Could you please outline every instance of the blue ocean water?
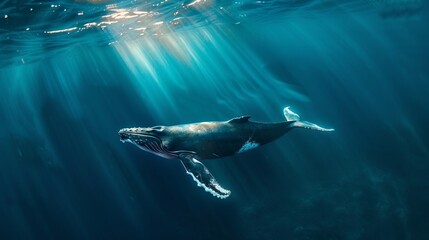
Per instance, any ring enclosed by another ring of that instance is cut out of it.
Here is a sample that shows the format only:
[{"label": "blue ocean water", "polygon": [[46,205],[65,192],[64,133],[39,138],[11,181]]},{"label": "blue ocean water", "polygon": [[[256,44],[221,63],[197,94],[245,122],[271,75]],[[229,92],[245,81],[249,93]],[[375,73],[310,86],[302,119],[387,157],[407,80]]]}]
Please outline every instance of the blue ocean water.
[{"label": "blue ocean water", "polygon": [[[429,107],[429,59],[428,4],[423,1],[390,0],[216,1],[211,0],[181,1],[69,1],[23,1],[8,0],[0,2],[0,185],[0,239],[429,239]],[[271,144],[231,157],[203,162],[221,184],[232,191],[231,197],[223,200],[215,198],[198,187],[179,162],[161,158],[119,141],[118,130],[125,127],[171,125],[212,120],[219,121],[250,114],[254,121],[275,122],[284,121],[282,109],[290,105],[303,119],[337,129],[328,133],[296,129]]]}]

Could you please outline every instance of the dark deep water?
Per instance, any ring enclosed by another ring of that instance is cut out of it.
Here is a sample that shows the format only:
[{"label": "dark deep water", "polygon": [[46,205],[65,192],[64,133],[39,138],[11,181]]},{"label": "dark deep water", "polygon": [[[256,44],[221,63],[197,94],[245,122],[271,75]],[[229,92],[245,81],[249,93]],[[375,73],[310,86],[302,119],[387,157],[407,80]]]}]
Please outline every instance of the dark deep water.
[{"label": "dark deep water", "polygon": [[[96,4],[70,2],[6,1],[0,3],[0,229],[0,239],[429,239],[429,66],[429,8],[424,1],[372,1],[319,1],[214,2],[181,2],[115,2]],[[329,133],[297,129],[273,143],[233,157],[204,162],[221,184],[233,192],[229,198],[220,200],[198,188],[179,162],[160,158],[120,142],[117,132],[122,127],[166,125],[213,120],[224,120],[243,115],[251,115],[254,121],[284,121],[282,109],[289,104],[302,118],[337,130]]]}]

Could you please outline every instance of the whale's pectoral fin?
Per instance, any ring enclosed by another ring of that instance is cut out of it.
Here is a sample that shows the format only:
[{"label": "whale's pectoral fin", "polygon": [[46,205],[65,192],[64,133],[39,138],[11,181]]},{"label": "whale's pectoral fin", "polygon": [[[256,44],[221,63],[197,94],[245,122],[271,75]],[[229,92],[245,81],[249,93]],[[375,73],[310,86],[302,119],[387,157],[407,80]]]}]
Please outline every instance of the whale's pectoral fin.
[{"label": "whale's pectoral fin", "polygon": [[188,174],[190,174],[199,186],[203,187],[206,191],[211,193],[212,195],[222,199],[227,198],[231,192],[221,187],[217,181],[203,164],[194,157],[196,156],[189,154],[181,154],[179,157]]}]

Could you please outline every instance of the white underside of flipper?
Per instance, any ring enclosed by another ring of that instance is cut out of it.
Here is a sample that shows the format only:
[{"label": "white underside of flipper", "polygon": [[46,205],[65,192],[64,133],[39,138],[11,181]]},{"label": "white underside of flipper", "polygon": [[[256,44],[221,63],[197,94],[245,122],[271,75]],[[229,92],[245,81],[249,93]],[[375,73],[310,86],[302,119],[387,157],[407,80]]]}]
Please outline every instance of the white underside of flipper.
[{"label": "white underside of flipper", "polygon": [[216,192],[212,189],[203,184],[194,176],[192,172],[187,171],[186,173],[192,176],[193,180],[196,182],[198,187],[203,187],[205,191],[211,193],[212,195],[221,199],[224,199],[230,196],[230,191],[223,188],[216,182],[210,184],[213,186],[217,189],[223,192],[223,194],[220,194]]},{"label": "white underside of flipper", "polygon": [[230,196],[231,191],[223,188],[216,180],[204,165],[199,161],[190,155],[181,155],[179,157],[182,163],[186,170],[187,174],[191,175],[193,179],[199,187],[204,187],[205,191],[210,193],[214,196],[219,198],[224,199]]}]

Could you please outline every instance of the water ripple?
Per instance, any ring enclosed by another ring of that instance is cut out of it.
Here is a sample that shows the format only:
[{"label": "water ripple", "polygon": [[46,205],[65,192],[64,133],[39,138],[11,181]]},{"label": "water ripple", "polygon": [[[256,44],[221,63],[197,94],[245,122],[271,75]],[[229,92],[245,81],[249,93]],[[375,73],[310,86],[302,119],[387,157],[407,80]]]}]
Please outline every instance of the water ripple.
[{"label": "water ripple", "polygon": [[27,63],[54,54],[59,50],[63,50],[76,44],[88,44],[92,46],[111,44],[116,41],[123,39],[127,41],[143,37],[157,37],[173,32],[196,29],[209,25],[219,25],[238,24],[245,22],[265,21],[280,18],[296,16],[304,17],[337,12],[375,12],[384,18],[388,18],[413,15],[419,12],[422,7],[422,0],[349,0],[345,1],[325,0],[238,0],[234,1],[228,0],[217,1],[211,0],[183,0],[179,1],[161,0],[108,1],[100,0],[78,0],[74,2],[69,0],[55,1],[21,1],[8,0],[0,2],[0,67],[13,63]]}]

